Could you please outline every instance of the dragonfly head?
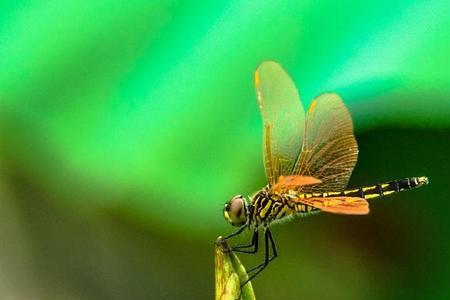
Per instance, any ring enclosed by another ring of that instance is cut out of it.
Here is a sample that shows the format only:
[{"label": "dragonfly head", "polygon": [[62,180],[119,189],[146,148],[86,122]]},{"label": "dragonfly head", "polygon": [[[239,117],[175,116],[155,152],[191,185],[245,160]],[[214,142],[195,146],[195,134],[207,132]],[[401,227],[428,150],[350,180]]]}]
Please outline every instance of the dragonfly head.
[{"label": "dragonfly head", "polygon": [[236,226],[240,226],[244,225],[247,221],[248,215],[248,205],[245,199],[242,195],[237,195],[227,202],[224,207],[223,213],[225,218],[231,225]]}]

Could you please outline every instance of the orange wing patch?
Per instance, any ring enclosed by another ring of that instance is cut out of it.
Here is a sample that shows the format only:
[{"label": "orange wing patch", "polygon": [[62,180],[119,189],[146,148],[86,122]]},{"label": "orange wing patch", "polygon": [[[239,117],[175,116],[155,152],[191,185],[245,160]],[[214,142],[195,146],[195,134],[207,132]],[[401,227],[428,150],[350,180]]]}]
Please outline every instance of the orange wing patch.
[{"label": "orange wing patch", "polygon": [[278,192],[282,190],[292,189],[296,188],[300,186],[318,184],[322,182],[321,180],[310,176],[290,175],[286,175],[288,176],[280,176],[278,179],[277,183],[272,186],[271,189]]},{"label": "orange wing patch", "polygon": [[368,203],[365,199],[357,197],[346,197],[340,196],[338,197],[308,198],[307,199],[297,198],[296,201],[297,202],[312,206],[321,210],[329,213],[351,215],[364,215],[369,213],[369,207]]}]

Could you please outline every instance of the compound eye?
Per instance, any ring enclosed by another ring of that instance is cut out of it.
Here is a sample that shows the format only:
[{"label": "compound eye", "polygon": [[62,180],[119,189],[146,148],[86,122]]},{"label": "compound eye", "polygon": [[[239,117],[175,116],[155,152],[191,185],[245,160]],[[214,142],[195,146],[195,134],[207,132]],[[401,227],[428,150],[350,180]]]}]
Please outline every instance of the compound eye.
[{"label": "compound eye", "polygon": [[239,218],[244,211],[244,201],[242,197],[243,196],[239,196],[234,198],[230,201],[229,209],[230,215]]}]

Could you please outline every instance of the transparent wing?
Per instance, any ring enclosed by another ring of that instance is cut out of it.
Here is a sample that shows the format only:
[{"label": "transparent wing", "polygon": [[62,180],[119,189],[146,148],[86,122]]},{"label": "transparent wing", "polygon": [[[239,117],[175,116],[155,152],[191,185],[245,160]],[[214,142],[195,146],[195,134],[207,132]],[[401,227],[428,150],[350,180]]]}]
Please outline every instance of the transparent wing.
[{"label": "transparent wing", "polygon": [[297,189],[303,186],[308,185],[318,184],[322,182],[318,179],[313,177],[308,176],[292,175],[283,176],[283,175],[278,178],[278,180],[275,184],[271,186],[271,190],[273,191],[280,192],[286,191],[290,189]]},{"label": "transparent wing", "polygon": [[332,93],[327,93],[319,96],[312,102],[306,116],[305,133],[301,153],[294,167],[293,174],[305,176],[311,176],[323,181],[318,185],[300,187],[303,192],[342,191],[346,186],[353,170],[356,164],[358,153],[358,147],[353,132],[353,126],[351,117],[347,109],[339,96]]},{"label": "transparent wing", "polygon": [[369,206],[367,201],[363,198],[355,197],[351,197],[340,196],[336,197],[331,197],[309,198],[297,198],[292,201],[308,205],[329,213],[339,214],[356,215],[363,215],[369,213]]},{"label": "transparent wing", "polygon": [[279,64],[271,61],[267,61],[262,63],[255,72],[255,88],[263,122],[263,149],[264,163],[267,179],[270,185],[274,185],[280,176],[291,174],[296,161],[301,149],[305,123],[305,113],[300,101],[298,92],[292,80]]}]

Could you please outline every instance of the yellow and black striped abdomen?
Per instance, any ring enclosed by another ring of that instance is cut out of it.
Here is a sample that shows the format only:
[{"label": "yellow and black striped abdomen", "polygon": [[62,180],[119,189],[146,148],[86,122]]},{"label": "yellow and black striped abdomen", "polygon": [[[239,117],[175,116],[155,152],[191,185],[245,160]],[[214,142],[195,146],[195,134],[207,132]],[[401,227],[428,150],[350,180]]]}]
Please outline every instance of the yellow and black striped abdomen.
[{"label": "yellow and black striped abdomen", "polygon": [[400,180],[379,184],[372,186],[365,187],[361,187],[357,189],[343,191],[345,196],[358,197],[370,199],[387,195],[398,192],[403,191],[422,186],[423,185],[428,184],[428,177],[411,177]]},{"label": "yellow and black striped abdomen", "polygon": [[374,186],[360,187],[355,189],[351,189],[340,192],[330,192],[326,193],[310,194],[311,196],[316,197],[334,197],[339,196],[358,197],[368,199],[370,199],[387,195],[398,192],[403,191],[422,186],[423,185],[428,184],[428,177],[410,177],[404,179],[373,185]]}]

